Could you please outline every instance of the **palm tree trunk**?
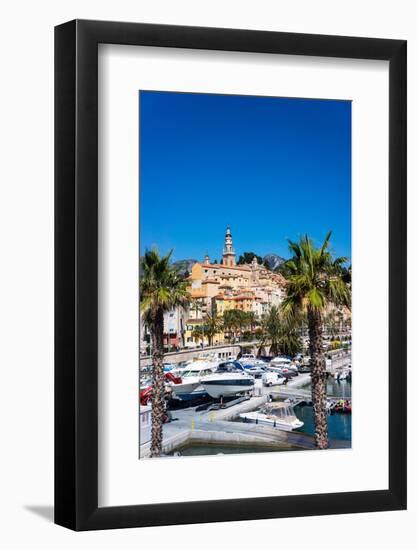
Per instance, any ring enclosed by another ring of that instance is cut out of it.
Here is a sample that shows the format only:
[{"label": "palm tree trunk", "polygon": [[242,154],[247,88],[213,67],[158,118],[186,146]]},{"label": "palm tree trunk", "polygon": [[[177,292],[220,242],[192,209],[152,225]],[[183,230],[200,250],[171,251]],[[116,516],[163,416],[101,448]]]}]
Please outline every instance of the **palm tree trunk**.
[{"label": "palm tree trunk", "polygon": [[270,355],[275,356],[279,355],[278,354],[278,346],[276,342],[272,342],[270,348]]},{"label": "palm tree trunk", "polygon": [[326,389],[326,381],[325,362],[323,354],[322,341],[322,322],[320,312],[310,307],[308,313],[309,336],[310,360],[312,385],[312,398],[314,414],[315,430],[315,441],[317,448],[322,449],[328,448],[328,434],[326,404],[327,400]]},{"label": "palm tree trunk", "polygon": [[163,340],[163,313],[160,309],[156,314],[155,321],[151,331],[153,353],[152,354],[153,365],[152,374],[152,418],[151,441],[151,446],[150,453],[151,457],[159,457],[161,453],[162,449],[163,421],[164,411],[165,389],[163,366],[164,351]]},{"label": "palm tree trunk", "polygon": [[257,356],[259,357],[263,355],[267,355],[266,354],[265,348],[263,343],[261,343],[258,349]]}]

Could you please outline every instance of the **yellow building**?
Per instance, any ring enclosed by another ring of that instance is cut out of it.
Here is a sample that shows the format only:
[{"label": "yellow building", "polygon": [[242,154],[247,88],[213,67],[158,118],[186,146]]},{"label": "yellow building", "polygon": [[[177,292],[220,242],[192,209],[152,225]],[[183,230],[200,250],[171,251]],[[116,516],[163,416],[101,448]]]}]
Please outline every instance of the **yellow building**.
[{"label": "yellow building", "polygon": [[[204,346],[209,346],[209,339],[204,333],[204,318],[195,319],[189,318],[186,322],[185,326],[184,337],[185,347],[200,347],[204,340]],[[213,346],[224,342],[225,338],[223,331],[221,331],[213,336]],[[194,332],[196,328],[200,330],[201,334],[197,338]]]}]

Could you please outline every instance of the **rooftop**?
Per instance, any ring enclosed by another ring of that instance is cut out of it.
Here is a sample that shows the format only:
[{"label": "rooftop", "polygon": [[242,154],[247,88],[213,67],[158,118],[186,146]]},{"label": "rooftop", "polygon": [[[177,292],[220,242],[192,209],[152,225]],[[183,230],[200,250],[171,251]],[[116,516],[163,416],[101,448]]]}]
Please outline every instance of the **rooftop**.
[{"label": "rooftop", "polygon": [[223,264],[206,264],[203,262],[196,262],[200,265],[205,268],[219,269],[223,269],[230,270],[228,269],[234,270],[247,271],[251,271],[251,269],[250,265],[245,264],[241,265],[231,266],[227,266]]}]

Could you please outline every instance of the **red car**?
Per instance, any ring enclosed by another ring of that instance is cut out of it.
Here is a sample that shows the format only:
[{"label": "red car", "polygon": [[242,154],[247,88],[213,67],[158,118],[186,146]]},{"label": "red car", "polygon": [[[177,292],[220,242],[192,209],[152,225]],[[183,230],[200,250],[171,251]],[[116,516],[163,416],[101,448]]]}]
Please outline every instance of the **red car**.
[{"label": "red car", "polygon": [[[150,386],[140,391],[139,396],[140,404],[144,406],[148,404],[152,399],[153,392],[153,388],[154,387]],[[181,378],[176,376],[170,372],[166,372],[164,375],[165,380],[173,383],[178,384],[182,382]],[[166,396],[169,394],[166,392]]]}]

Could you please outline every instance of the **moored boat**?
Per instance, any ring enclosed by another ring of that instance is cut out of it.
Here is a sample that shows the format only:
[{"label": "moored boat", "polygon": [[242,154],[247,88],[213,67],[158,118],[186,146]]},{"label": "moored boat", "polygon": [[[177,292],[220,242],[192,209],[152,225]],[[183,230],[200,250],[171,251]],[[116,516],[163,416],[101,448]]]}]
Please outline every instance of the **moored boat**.
[{"label": "moored boat", "polygon": [[243,420],[272,427],[286,431],[290,431],[301,428],[304,424],[295,414],[293,406],[289,403],[285,402],[272,402],[264,405],[257,411],[242,413],[239,415]]},{"label": "moored boat", "polygon": [[186,401],[207,395],[206,391],[202,385],[202,380],[207,376],[213,373],[217,366],[214,362],[210,362],[197,360],[197,361],[191,363],[180,375],[181,381],[171,385],[171,389],[174,397],[176,397],[181,400]]},{"label": "moored boat", "polygon": [[214,373],[209,376],[204,377],[201,382],[206,392],[212,397],[216,399],[243,394],[253,390],[255,385],[255,378],[244,371],[243,367],[236,361],[229,361],[220,364]]},{"label": "moored boat", "polygon": [[335,403],[334,410],[335,412],[342,413],[351,414],[352,410],[352,405],[351,400],[347,399],[340,399]]}]

